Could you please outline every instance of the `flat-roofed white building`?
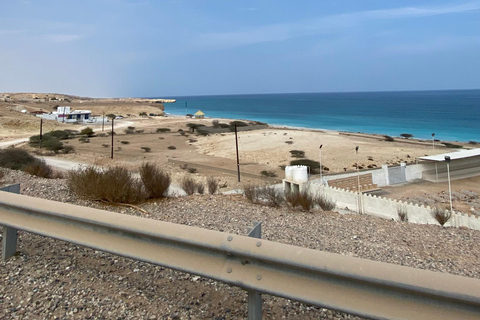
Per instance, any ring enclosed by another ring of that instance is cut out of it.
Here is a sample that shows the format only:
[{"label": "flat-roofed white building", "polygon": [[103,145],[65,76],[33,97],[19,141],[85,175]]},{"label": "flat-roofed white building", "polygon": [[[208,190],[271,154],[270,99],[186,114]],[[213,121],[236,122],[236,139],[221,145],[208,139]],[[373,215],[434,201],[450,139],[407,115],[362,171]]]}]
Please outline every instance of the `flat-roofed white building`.
[{"label": "flat-roofed white building", "polygon": [[46,119],[51,120],[56,120],[60,122],[66,122],[70,123],[81,122],[85,122],[91,119],[92,115],[91,114],[91,110],[72,110],[68,105],[63,107],[58,107],[57,110],[51,113],[45,113],[36,116]]}]

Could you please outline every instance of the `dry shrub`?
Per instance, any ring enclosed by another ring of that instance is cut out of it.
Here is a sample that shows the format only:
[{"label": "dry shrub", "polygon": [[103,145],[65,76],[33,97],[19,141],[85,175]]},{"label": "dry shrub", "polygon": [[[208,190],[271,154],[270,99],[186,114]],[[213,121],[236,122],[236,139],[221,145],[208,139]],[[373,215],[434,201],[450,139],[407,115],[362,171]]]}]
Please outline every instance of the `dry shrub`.
[{"label": "dry shrub", "polygon": [[169,174],[163,171],[155,164],[148,163],[144,163],[139,169],[141,179],[144,185],[145,190],[148,198],[161,198],[168,189],[171,183],[171,178]]},{"label": "dry shrub", "polygon": [[450,220],[452,216],[452,212],[449,210],[445,208],[437,207],[433,207],[432,210],[432,214],[434,218],[438,221],[441,226],[442,226]]},{"label": "dry shrub", "polygon": [[181,182],[180,184],[182,189],[186,192],[187,195],[193,195],[195,192],[197,188],[197,185],[193,179],[188,177],[184,177]]},{"label": "dry shrub", "polygon": [[399,218],[400,221],[404,222],[408,222],[408,214],[407,210],[405,206],[398,206],[397,209],[397,214]]},{"label": "dry shrub", "polygon": [[208,192],[211,194],[215,194],[218,189],[219,184],[217,179],[213,177],[209,177],[207,178],[207,182]]},{"label": "dry shrub", "polygon": [[113,203],[135,204],[145,200],[145,193],[142,183],[137,179],[133,178],[125,167],[111,167],[104,170],[100,170],[93,166],[90,166],[83,169],[69,171],[67,175],[67,183],[71,191],[84,198],[91,200],[103,201]]},{"label": "dry shrub", "polygon": [[246,198],[252,203],[258,203],[259,197],[258,189],[256,185],[249,184],[244,187],[244,193]]},{"label": "dry shrub", "polygon": [[258,188],[259,198],[260,198],[264,201],[266,205],[273,207],[278,207],[282,205],[282,204],[285,200],[283,193],[278,190],[277,188],[268,186],[265,186],[259,189]]},{"label": "dry shrub", "polygon": [[294,208],[300,205],[304,210],[308,211],[314,206],[315,202],[315,197],[311,195],[309,191],[307,190],[303,190],[299,192],[292,192],[286,195],[286,201]]},{"label": "dry shrub", "polygon": [[334,201],[331,199],[322,194],[321,195],[317,195],[317,197],[315,197],[315,203],[324,211],[331,211],[335,209],[336,205],[335,201]]},{"label": "dry shrub", "polygon": [[203,183],[199,182],[196,187],[197,187],[197,192],[200,194],[204,194],[205,190],[205,187]]},{"label": "dry shrub", "polygon": [[1,169],[0,170],[0,181],[2,181],[5,176],[5,171]]},{"label": "dry shrub", "polygon": [[42,159],[34,158],[36,159],[32,162],[28,164],[23,167],[23,171],[24,171],[32,175],[33,175],[44,178],[52,178],[54,175],[53,169]]}]

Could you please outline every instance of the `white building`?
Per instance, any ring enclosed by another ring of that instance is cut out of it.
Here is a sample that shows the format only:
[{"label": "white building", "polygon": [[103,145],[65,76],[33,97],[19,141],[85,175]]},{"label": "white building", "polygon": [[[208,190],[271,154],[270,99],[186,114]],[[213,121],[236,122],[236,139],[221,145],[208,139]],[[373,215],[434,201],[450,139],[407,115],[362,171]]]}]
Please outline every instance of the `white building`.
[{"label": "white building", "polygon": [[69,106],[59,107],[56,109],[58,110],[51,113],[47,113],[38,115],[36,116],[39,117],[50,120],[56,120],[60,122],[66,122],[70,123],[79,122],[88,122],[91,118],[91,110],[71,110]]}]

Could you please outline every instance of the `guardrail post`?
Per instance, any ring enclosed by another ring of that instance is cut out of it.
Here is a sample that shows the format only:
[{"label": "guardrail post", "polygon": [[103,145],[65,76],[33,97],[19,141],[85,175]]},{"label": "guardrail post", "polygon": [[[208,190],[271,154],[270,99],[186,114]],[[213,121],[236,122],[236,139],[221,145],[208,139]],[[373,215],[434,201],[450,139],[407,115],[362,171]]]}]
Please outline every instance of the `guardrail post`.
[{"label": "guardrail post", "polygon": [[[2,251],[2,260],[5,261],[11,257],[16,253],[17,243],[17,229],[12,227],[4,226],[3,228]],[[0,191],[15,193],[20,194],[20,184],[16,184],[8,186],[0,188]]]},{"label": "guardrail post", "polygon": [[[252,290],[248,290],[248,320],[262,320],[262,301],[261,294],[257,292]],[[261,239],[261,222],[254,222],[253,228],[249,230],[248,235],[250,237]]]}]

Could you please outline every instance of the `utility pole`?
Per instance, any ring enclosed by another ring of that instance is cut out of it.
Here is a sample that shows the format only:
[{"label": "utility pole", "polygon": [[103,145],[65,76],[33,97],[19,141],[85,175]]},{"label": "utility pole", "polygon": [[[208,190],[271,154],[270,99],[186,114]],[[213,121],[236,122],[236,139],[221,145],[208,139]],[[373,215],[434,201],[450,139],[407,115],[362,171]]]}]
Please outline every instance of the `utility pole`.
[{"label": "utility pole", "polygon": [[237,125],[235,122],[235,136],[236,148],[237,164],[238,178],[238,182],[240,182],[240,166],[239,161],[238,144],[237,129]]},{"label": "utility pole", "polygon": [[114,118],[112,118],[112,126],[111,137],[112,135],[111,140],[111,159],[113,159],[114,149]]},{"label": "utility pole", "polygon": [[322,159],[321,150],[323,146],[323,144],[319,146],[319,152],[320,160],[319,158],[320,170],[320,177],[321,185],[323,185],[323,178],[322,173],[323,169],[322,164]]},{"label": "utility pole", "polygon": [[39,142],[39,146],[41,150],[42,147],[42,137],[43,139],[42,135],[43,123],[43,119],[41,119],[40,122],[40,127]]},{"label": "utility pole", "polygon": [[102,133],[104,130],[105,116],[105,112],[103,112],[102,121]]},{"label": "utility pole", "polygon": [[450,156],[445,156],[444,158],[447,165],[448,183],[449,191],[450,209],[450,213],[453,214],[452,195],[451,186],[450,171],[450,167],[449,165],[451,160]]},{"label": "utility pole", "polygon": [[435,149],[435,139],[434,136],[435,138],[435,133],[432,133],[432,141],[433,149]]}]

